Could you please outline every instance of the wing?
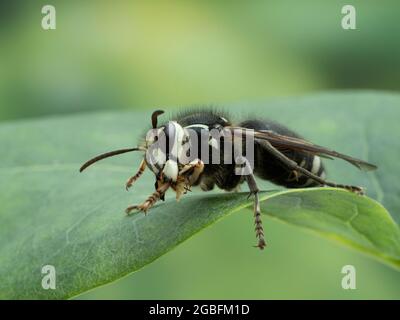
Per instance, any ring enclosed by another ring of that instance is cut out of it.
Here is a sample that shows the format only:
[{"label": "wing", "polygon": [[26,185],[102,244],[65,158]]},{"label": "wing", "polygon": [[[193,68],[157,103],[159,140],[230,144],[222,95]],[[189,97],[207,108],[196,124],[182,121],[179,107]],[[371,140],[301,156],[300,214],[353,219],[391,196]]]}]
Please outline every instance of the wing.
[{"label": "wing", "polygon": [[223,129],[236,130],[242,130],[248,134],[253,134],[255,139],[266,140],[274,147],[279,150],[292,150],[304,152],[315,155],[325,158],[332,159],[332,157],[342,159],[350,163],[360,169],[366,171],[374,170],[377,169],[377,166],[362,160],[358,159],[352,157],[326,148],[312,143],[308,141],[298,138],[278,134],[272,131],[266,130],[254,130],[246,128],[240,127],[226,127]]}]

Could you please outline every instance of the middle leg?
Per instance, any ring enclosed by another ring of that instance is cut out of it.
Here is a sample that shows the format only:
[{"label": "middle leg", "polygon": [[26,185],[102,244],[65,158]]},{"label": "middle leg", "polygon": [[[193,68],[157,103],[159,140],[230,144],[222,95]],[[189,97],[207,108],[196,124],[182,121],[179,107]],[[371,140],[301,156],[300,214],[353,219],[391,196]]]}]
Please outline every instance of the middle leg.
[{"label": "middle leg", "polygon": [[258,239],[258,243],[256,247],[260,248],[262,251],[266,245],[261,217],[260,205],[258,193],[259,193],[259,190],[257,185],[253,174],[250,174],[245,176],[248,185],[250,190],[250,195],[254,195],[255,199],[254,200],[254,216],[255,222],[254,220],[256,236]]}]

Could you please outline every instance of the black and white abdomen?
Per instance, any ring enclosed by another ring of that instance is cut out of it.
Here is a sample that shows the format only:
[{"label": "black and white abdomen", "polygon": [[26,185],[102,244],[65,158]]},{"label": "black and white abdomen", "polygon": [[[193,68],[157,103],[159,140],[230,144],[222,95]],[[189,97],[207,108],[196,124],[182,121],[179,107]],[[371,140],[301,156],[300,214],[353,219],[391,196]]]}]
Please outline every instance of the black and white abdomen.
[{"label": "black and white abdomen", "polygon": [[[312,173],[324,179],[326,178],[325,170],[320,157],[312,155],[302,154],[304,158],[300,162],[296,161],[300,166]],[[317,182],[300,174],[297,179],[293,173],[283,185],[290,188],[312,187],[320,185]]]},{"label": "black and white abdomen", "polygon": [[[256,140],[255,145],[254,173],[261,178],[272,182],[278,185],[284,186],[288,188],[293,188],[314,187],[318,185],[315,181],[301,174],[297,174],[288,170],[279,160],[263,147],[263,141]],[[325,170],[320,157],[307,153],[288,149],[286,150],[282,148],[280,151],[300,166],[325,180]],[[271,121],[251,120],[247,120],[240,123],[239,126],[256,130],[269,130],[279,134],[292,137],[301,138],[298,134],[281,125]]]},{"label": "black and white abdomen", "polygon": [[[262,179],[270,181],[275,184],[290,188],[294,188],[313,187],[319,185],[315,181],[301,174],[289,170],[273,155],[262,145],[266,142],[262,140],[256,140],[254,148],[254,174]],[[213,189],[214,185],[222,189],[229,191],[234,190],[244,181],[243,177],[235,174],[235,164],[223,164],[224,152],[222,147],[220,151],[221,164],[214,164],[210,161],[205,165],[204,170],[197,180],[193,184],[194,186],[198,185],[205,191]],[[232,124],[227,116],[221,116],[218,112],[196,110],[191,112],[182,113],[175,119],[179,124],[186,129],[191,129],[199,132],[202,130],[209,130],[213,128],[229,126]],[[279,151],[305,169],[325,180],[325,171],[320,157],[305,152],[289,149],[279,148]],[[301,138],[298,134],[281,125],[271,121],[253,120],[246,120],[234,126],[257,130],[269,130],[282,135],[292,137]],[[200,149],[198,153],[200,156]]]}]

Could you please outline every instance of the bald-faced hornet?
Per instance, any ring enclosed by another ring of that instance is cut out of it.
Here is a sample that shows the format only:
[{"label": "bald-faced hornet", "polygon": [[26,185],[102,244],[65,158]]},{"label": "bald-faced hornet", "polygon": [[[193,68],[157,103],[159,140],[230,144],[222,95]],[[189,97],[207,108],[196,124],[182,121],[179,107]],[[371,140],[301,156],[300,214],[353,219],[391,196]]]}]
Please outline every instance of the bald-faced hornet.
[{"label": "bald-faced hornet", "polygon": [[328,186],[342,188],[363,195],[362,187],[339,184],[325,180],[325,170],[320,158],[340,158],[363,170],[375,170],[377,166],[311,143],[287,128],[272,121],[256,120],[248,120],[234,124],[224,115],[212,110],[192,110],[181,113],[174,120],[158,126],[158,116],[164,112],[159,110],[151,114],[152,128],[138,147],[113,151],[98,156],[88,161],[80,168],[81,172],[94,163],[105,158],[133,151],[143,151],[144,155],[136,174],[129,178],[126,184],[127,191],[141,175],[147,166],[156,176],[155,191],[143,204],[131,206],[126,209],[127,215],[135,209],[146,213],[159,199],[164,200],[165,193],[170,188],[174,190],[178,199],[195,185],[205,191],[212,190],[214,186],[227,191],[233,191],[245,181],[250,189],[250,195],[254,195],[254,212],[256,236],[258,240],[257,248],[263,249],[266,245],[262,225],[257,183],[254,176],[288,188],[305,188],[319,186]]}]

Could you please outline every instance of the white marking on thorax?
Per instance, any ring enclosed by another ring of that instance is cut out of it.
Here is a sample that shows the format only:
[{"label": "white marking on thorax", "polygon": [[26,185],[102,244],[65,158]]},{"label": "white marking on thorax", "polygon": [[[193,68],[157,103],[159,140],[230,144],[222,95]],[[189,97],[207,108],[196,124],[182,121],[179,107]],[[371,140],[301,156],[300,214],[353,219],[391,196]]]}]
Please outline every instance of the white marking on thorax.
[{"label": "white marking on thorax", "polygon": [[197,128],[195,127],[201,128],[205,130],[209,130],[209,127],[207,125],[201,124],[193,124],[185,127],[186,128]]},{"label": "white marking on thorax", "polygon": [[208,143],[212,148],[217,149],[219,148],[219,144],[217,140],[217,139],[211,137],[209,140],[209,143]]},{"label": "white marking on thorax", "polygon": [[[210,131],[209,127],[207,125],[201,124],[191,124],[193,125],[186,126],[185,129],[196,128],[200,128],[207,131],[207,132]],[[218,149],[219,145],[217,140],[210,135],[208,144],[213,148]]]}]

